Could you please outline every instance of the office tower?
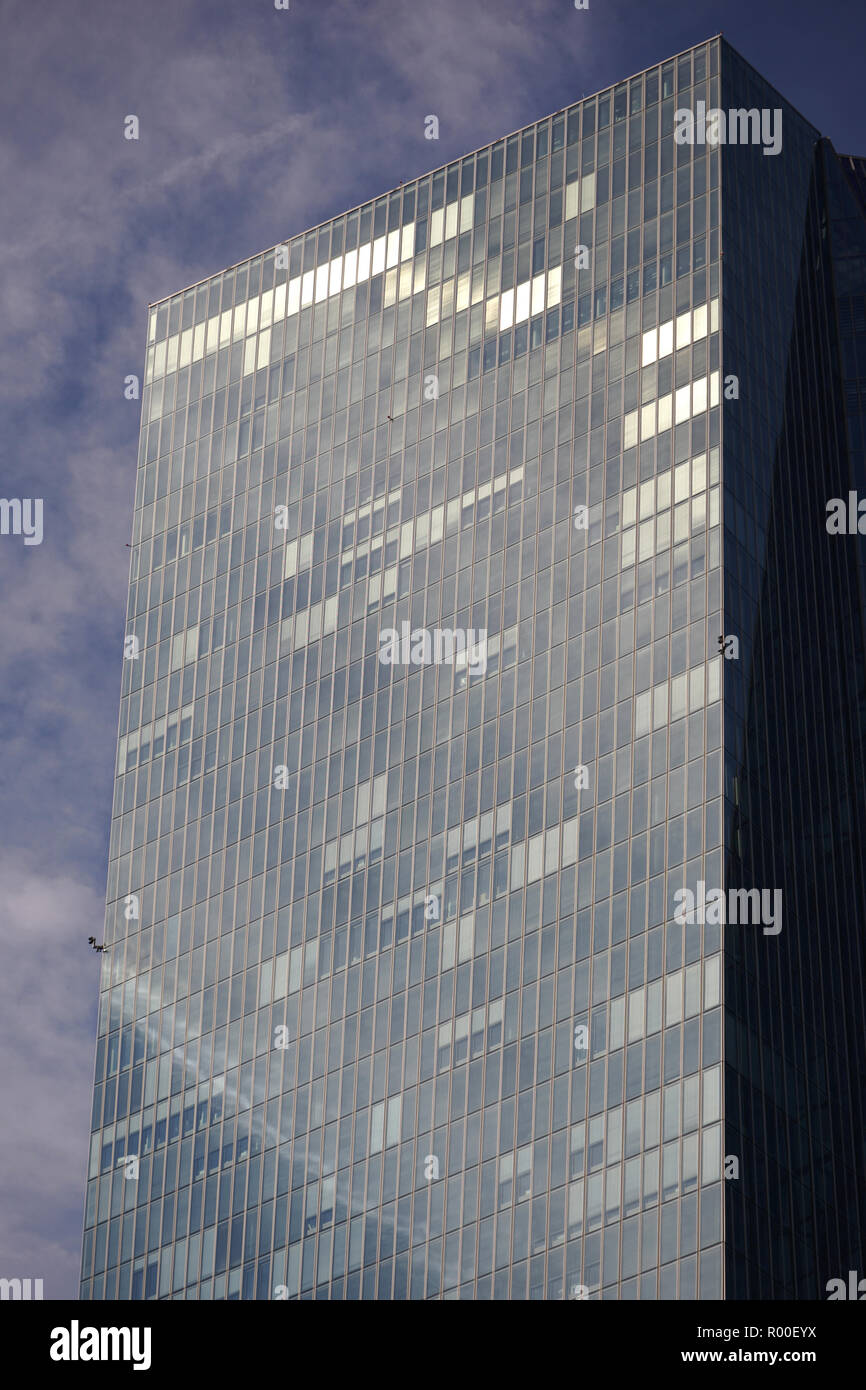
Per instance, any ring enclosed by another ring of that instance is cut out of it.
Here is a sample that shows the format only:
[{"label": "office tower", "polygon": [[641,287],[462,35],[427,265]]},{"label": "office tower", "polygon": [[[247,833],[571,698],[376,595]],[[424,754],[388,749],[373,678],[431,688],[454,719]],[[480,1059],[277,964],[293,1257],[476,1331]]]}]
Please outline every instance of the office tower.
[{"label": "office tower", "polygon": [[[864,484],[864,176],[717,37],[150,308],[113,817],[82,1274],[83,1298],[619,1299],[823,1298],[826,1281],[863,1267],[863,865],[863,564],[856,537],[827,532],[826,502]],[[760,922],[714,907],[759,889]],[[706,113],[744,108],[720,136]]]},{"label": "office tower", "polygon": [[826,1298],[828,1281],[866,1270],[864,1194],[864,947],[863,936],[866,763],[864,744],[863,555],[856,536],[828,534],[828,502],[864,488],[866,345],[866,207],[862,160],[840,156],[734,52],[722,44],[722,108],[785,108],[783,153],[769,158],[753,147],[729,147],[722,157],[723,369],[739,376],[739,399],[723,403],[724,626],[740,640],[740,660],[724,661],[725,881],[733,887],[778,886],[783,896],[783,922],[778,935],[728,930],[725,942],[725,1152],[740,1156],[740,1180],[726,1183],[726,1287],[728,1298]]}]

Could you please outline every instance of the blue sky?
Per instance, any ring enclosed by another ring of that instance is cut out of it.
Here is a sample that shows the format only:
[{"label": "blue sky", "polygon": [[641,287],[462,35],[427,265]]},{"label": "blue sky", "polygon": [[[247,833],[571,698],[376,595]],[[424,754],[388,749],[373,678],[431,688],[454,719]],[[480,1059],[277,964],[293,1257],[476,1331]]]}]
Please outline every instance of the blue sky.
[{"label": "blue sky", "polygon": [[[146,305],[720,31],[842,152],[866,154],[862,71],[866,9],[854,0],[743,2],[593,0],[580,12],[570,0],[297,0],[279,12],[270,0],[0,0],[0,494],[44,499],[44,541],[37,547],[12,536],[0,537],[0,948],[0,1102],[0,1277],[42,1277],[47,1298],[76,1296],[100,959],[87,946],[88,935],[101,936],[138,428],[138,403],[124,400],[124,377],[143,370]],[[424,140],[424,117],[439,116],[439,143]],[[140,118],[140,140],[122,138],[127,114]]]}]

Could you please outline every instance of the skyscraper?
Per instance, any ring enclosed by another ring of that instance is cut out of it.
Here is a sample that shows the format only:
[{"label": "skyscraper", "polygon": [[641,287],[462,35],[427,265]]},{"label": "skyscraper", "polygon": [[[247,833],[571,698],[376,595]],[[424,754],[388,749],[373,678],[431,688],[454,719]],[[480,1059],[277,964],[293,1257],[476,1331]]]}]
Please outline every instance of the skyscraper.
[{"label": "skyscraper", "polygon": [[866,179],[861,161],[842,157],[719,37],[150,307],[123,674],[81,1283],[82,1298],[812,1298],[864,1261],[863,864],[864,739],[863,560],[856,538],[827,530],[827,501],[866,487]]}]

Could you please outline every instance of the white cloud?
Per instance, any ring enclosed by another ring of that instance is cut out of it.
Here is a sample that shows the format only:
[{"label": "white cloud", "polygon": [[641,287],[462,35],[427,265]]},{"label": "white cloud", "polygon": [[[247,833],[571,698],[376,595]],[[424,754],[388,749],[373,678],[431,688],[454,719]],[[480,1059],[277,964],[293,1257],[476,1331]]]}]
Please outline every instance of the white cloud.
[{"label": "white cloud", "polygon": [[2,965],[0,972],[0,1062],[3,1074],[3,1118],[0,1139],[0,1277],[43,1278],[46,1298],[77,1297],[79,1256],[89,1134],[97,984],[101,958],[86,945],[89,934],[102,938],[103,900],[91,887],[32,859],[27,865],[5,853],[0,862],[0,882],[3,886]]},{"label": "white cloud", "polygon": [[[462,0],[415,8],[392,0],[341,0],[284,14],[250,6],[137,6],[92,0],[64,11],[33,5],[4,10],[5,58],[0,75],[0,304],[0,408],[4,416],[4,491],[45,500],[45,540],[27,551],[7,537],[0,546],[3,603],[0,669],[5,712],[0,808],[6,850],[0,862],[4,970],[0,974],[3,1092],[0,1276],[45,1277],[48,1295],[75,1293],[90,1107],[98,965],[85,940],[102,932],[103,894],[137,446],[138,407],[122,400],[123,377],[142,373],[146,305],[490,140],[541,113],[537,96],[549,52],[540,29],[547,5],[527,0],[510,17],[498,3],[467,7]],[[442,141],[423,140],[423,118],[431,110],[443,119]],[[141,117],[141,140],[123,141],[122,122],[128,112]],[[586,41],[570,15],[563,17],[564,44]]]}]

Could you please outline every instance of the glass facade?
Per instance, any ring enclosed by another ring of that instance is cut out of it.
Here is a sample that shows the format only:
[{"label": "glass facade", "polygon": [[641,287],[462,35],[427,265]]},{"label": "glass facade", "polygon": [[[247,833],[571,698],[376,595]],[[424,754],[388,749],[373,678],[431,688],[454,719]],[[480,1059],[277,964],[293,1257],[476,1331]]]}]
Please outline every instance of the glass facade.
[{"label": "glass facade", "polygon": [[[849,1061],[847,1120],[827,1109],[862,1000],[862,952],[850,927],[864,885],[856,854],[862,782],[862,573],[856,555],[801,507],[784,539],[825,565],[840,624],[811,636],[833,647],[833,662],[808,671],[792,628],[820,608],[814,574],[771,546],[815,451],[794,438],[804,373],[820,362],[827,389],[809,426],[825,471],[808,475],[815,496],[856,458],[830,443],[828,421],[863,445],[863,343],[862,170],[837,158],[793,112],[781,155],[674,140],[675,111],[761,81],[717,38],[150,308],[112,826],[81,1283],[82,1298],[709,1299],[803,1290],[863,1249],[856,1199],[864,1072]],[[787,858],[799,865],[781,937],[677,919],[678,892],[690,884],[779,883]],[[805,808],[790,797],[770,843],[783,741],[801,739],[799,777],[811,776],[834,724],[849,731],[847,751]],[[851,875],[836,897],[833,945],[811,928],[819,875]],[[807,1026],[835,1009],[832,1027],[810,1051],[791,982],[812,983]],[[830,198],[850,266],[843,300],[825,237]],[[724,400],[722,325],[725,367],[753,389]],[[781,1219],[788,1202],[785,1256],[767,1250]],[[833,337],[843,303],[850,318],[850,352]],[[739,661],[725,660],[720,635],[740,633]],[[762,258],[772,215],[782,250]],[[818,1183],[827,1205],[802,1224]]]},{"label": "glass facade", "polygon": [[739,1158],[739,1180],[726,1183],[727,1297],[825,1299],[828,1281],[864,1269],[866,1168],[862,1139],[866,1118],[863,1031],[866,958],[863,935],[866,754],[862,555],[856,537],[827,534],[827,501],[864,487],[863,379],[866,375],[866,225],[863,202],[851,194],[862,162],[843,159],[733,50],[724,49],[722,108],[783,108],[784,142],[778,158],[748,146],[729,150],[722,169],[724,372],[739,376],[740,399],[724,401],[724,630],[740,637],[739,659],[725,662],[725,845],[727,886],[778,886],[783,901],[783,928],[776,938],[740,931],[726,937],[725,1151]]}]

